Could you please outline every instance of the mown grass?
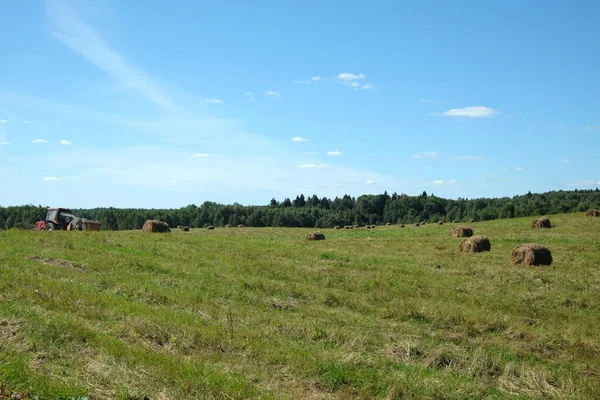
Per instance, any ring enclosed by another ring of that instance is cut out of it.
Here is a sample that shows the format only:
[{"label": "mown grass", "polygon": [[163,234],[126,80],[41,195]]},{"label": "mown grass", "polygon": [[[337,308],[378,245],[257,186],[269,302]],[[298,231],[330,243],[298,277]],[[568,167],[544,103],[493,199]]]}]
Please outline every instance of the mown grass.
[{"label": "mown grass", "polygon": [[[450,237],[451,224],[414,227],[378,227],[374,230],[325,231],[326,241],[305,241],[307,229],[237,228],[153,234],[139,232],[0,232],[0,384],[45,400],[83,396],[100,399],[284,398],[442,398],[446,399],[485,398],[594,398],[600,391],[600,268],[600,219],[573,214],[550,216],[554,229],[531,230],[530,218],[473,223],[474,233],[490,236],[492,252],[466,255],[458,252],[459,239]],[[513,247],[524,242],[537,242],[549,246],[555,259],[551,267],[516,267],[507,259]]]}]

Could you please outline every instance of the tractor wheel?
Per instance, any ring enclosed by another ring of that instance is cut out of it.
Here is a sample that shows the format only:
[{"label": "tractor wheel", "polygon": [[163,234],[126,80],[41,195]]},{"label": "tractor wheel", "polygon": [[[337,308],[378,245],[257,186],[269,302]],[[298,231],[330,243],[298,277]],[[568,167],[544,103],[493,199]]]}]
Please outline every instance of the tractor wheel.
[{"label": "tractor wheel", "polygon": [[45,230],[50,231],[54,231],[55,229],[55,225],[53,223],[49,222],[50,223],[46,223],[45,228]]}]

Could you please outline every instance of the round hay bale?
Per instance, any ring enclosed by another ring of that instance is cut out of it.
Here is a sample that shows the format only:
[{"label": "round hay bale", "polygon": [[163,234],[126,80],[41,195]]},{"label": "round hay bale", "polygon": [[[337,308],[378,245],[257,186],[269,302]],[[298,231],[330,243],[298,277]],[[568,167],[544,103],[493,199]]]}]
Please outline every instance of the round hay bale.
[{"label": "round hay bale", "polygon": [[366,225],[366,227],[365,225],[366,229],[370,230],[371,228],[372,230],[372,225]]},{"label": "round hay bale", "polygon": [[178,229],[182,229],[183,227],[183,225],[178,225],[177,227]]},{"label": "round hay bale", "polygon": [[420,225],[420,223],[415,223],[415,227],[419,227]]},{"label": "round hay bale", "polygon": [[437,223],[438,225],[442,225],[445,223],[442,221],[438,221]]},{"label": "round hay bale", "polygon": [[549,249],[542,245],[534,243],[528,243],[517,246],[512,252],[510,258],[511,262],[516,265],[551,265],[552,261],[552,256]]},{"label": "round hay bale", "polygon": [[209,230],[214,230],[215,229],[214,226],[211,225],[206,228]]},{"label": "round hay bale", "polygon": [[456,220],[452,220],[452,223],[458,223],[458,221]]},{"label": "round hay bale", "polygon": [[375,229],[376,227],[376,225],[372,224],[371,227],[371,229]]},{"label": "round hay bale", "polygon": [[307,234],[306,239],[309,240],[324,240],[325,238],[324,234],[318,231],[314,231],[316,232],[309,233]]},{"label": "round hay bale", "polygon": [[551,227],[550,222],[550,220],[546,217],[539,217],[533,221],[531,227],[534,228],[549,228]]},{"label": "round hay bale", "polygon": [[225,227],[226,228],[231,228],[231,225],[230,224],[226,224]]},{"label": "round hay bale", "polygon": [[474,223],[475,221],[475,219],[470,219],[469,222]]},{"label": "round hay bale", "polygon": [[187,232],[191,231],[190,230],[189,226],[182,226],[182,231]]},{"label": "round hay bale", "polygon": [[400,228],[405,228],[405,226],[406,225],[402,224],[401,223]]},{"label": "round hay bale", "polygon": [[355,224],[354,226],[353,224],[353,228],[359,228],[359,225]]},{"label": "round hay bale", "polygon": [[339,226],[334,226],[333,229],[335,230],[339,230],[342,228]]},{"label": "round hay bale", "polygon": [[392,224],[390,222],[385,222],[387,223],[384,225],[389,226]]},{"label": "round hay bale", "polygon": [[585,215],[588,217],[599,217],[600,215],[600,211],[599,211],[595,209],[591,209],[587,211]]},{"label": "round hay bale", "polygon": [[344,229],[348,230],[353,228],[349,225],[345,225],[347,226],[344,226]]},{"label": "round hay bale", "polygon": [[142,231],[146,232],[165,233],[170,233],[171,231],[167,223],[157,220],[146,220],[142,228]]},{"label": "round hay bale", "polygon": [[453,227],[452,236],[457,237],[469,237],[473,236],[473,231],[470,227],[464,226],[459,226],[454,228]]},{"label": "round hay bale", "polygon": [[243,228],[246,227],[242,224],[239,224],[238,223],[237,228]]},{"label": "round hay bale", "polygon": [[490,242],[488,238],[484,236],[474,236],[472,237],[468,237],[462,240],[459,246],[459,250],[462,252],[478,252],[489,251],[491,250],[491,246]]}]

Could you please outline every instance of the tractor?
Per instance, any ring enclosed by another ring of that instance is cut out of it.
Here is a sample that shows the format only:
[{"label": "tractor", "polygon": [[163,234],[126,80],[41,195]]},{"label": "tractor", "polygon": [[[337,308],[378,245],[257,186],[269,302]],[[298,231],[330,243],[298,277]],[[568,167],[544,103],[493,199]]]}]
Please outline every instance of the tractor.
[{"label": "tractor", "polygon": [[45,220],[36,222],[35,231],[45,230],[47,231],[62,230],[100,230],[100,222],[77,217],[67,208],[48,208]]}]

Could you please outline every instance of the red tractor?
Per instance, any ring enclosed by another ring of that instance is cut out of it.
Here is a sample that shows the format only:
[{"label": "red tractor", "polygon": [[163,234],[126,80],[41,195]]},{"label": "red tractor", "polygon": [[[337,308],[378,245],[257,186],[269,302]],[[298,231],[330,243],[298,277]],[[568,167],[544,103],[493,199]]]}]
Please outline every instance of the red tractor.
[{"label": "red tractor", "polygon": [[100,222],[76,217],[69,209],[63,208],[48,208],[45,220],[37,222],[35,228],[37,231],[42,230],[52,231],[57,230],[100,230]]}]

